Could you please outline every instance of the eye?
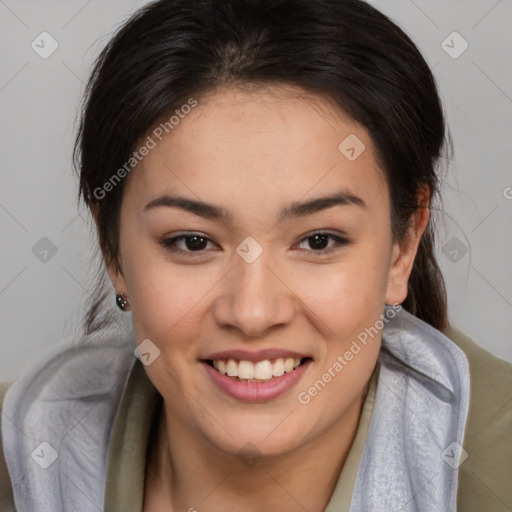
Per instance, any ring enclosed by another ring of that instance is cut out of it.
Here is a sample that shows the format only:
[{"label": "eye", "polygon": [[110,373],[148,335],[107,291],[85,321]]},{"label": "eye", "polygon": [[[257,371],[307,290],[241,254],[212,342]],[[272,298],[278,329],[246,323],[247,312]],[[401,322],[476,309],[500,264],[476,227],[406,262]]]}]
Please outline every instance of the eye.
[{"label": "eye", "polygon": [[162,245],[171,252],[182,253],[190,253],[194,252],[199,253],[205,251],[209,243],[214,244],[208,237],[198,233],[188,233],[167,239],[162,241]]},{"label": "eye", "polygon": [[329,233],[321,232],[316,232],[302,239],[299,243],[299,248],[309,250],[307,247],[303,247],[304,244],[308,245],[313,252],[322,253],[328,253],[342,246],[350,245],[350,242],[347,238]]},{"label": "eye", "polygon": [[[211,239],[199,233],[186,233],[163,240],[162,245],[168,250],[175,253],[188,254],[197,253],[199,254],[204,253],[209,249],[216,245]],[[303,238],[299,243],[299,248],[311,252],[322,254],[330,253],[342,246],[345,246],[351,243],[348,239],[331,233],[317,232]]]}]

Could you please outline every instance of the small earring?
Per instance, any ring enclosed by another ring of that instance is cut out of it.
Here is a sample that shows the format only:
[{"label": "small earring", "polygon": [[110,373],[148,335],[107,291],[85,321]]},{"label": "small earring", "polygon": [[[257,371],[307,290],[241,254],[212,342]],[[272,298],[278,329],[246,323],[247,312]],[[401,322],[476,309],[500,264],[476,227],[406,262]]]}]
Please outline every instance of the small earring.
[{"label": "small earring", "polygon": [[117,294],[116,297],[116,301],[117,305],[122,311],[126,311],[126,307],[128,304],[127,297],[125,293],[121,294]]}]

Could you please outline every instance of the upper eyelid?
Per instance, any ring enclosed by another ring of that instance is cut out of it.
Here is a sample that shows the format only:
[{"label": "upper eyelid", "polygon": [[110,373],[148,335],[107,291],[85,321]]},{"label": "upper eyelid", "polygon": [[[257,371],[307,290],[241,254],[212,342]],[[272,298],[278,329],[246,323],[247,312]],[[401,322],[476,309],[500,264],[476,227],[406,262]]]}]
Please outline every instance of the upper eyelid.
[{"label": "upper eyelid", "polygon": [[303,240],[307,238],[311,237],[315,235],[324,235],[341,238],[347,239],[350,237],[343,232],[342,231],[335,233],[328,230],[324,230],[320,229],[321,230],[315,230],[306,234],[302,236],[299,240]]},{"label": "upper eyelid", "polygon": [[328,232],[321,231],[317,231],[302,237],[295,245],[299,244],[317,234],[329,236],[335,243],[330,248],[326,248],[321,250],[313,251],[314,250],[307,251],[319,256],[327,254],[336,249],[341,247],[346,246],[352,243],[351,238],[344,234],[336,234]]},{"label": "upper eyelid", "polygon": [[[350,239],[346,234],[342,233],[337,234],[329,232],[328,230],[316,230],[303,235],[294,245],[299,244],[315,235],[325,235],[331,237],[337,244],[350,243]],[[219,245],[208,236],[200,232],[195,232],[184,232],[164,239],[162,244],[170,246],[172,241],[175,245],[179,241],[186,239],[187,237],[198,236],[216,245]],[[206,250],[195,251],[178,249],[178,251],[191,254],[196,253],[198,254]],[[330,249],[323,249],[325,250],[313,251],[319,253],[326,252]]]},{"label": "upper eyelid", "polygon": [[164,243],[176,242],[190,237],[197,236],[215,244],[217,243],[208,236],[199,232],[183,232],[185,233],[180,233],[176,235],[170,236],[163,239],[162,243],[166,244]]},{"label": "upper eyelid", "polygon": [[[327,230],[318,230],[307,233],[297,240],[301,241],[307,238],[317,235],[324,235],[346,239],[350,238],[342,232],[338,233],[332,233]],[[181,238],[189,237],[194,236],[198,236],[206,239],[215,243],[209,236],[203,233],[191,231],[192,232],[187,232],[179,233],[175,235],[168,237],[164,238],[164,241],[169,241]]]}]

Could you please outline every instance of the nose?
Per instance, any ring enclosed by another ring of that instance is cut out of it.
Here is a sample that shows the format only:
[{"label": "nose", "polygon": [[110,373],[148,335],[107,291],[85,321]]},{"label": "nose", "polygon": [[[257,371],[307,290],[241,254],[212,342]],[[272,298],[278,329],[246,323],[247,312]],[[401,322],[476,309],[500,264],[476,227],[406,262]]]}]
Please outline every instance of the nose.
[{"label": "nose", "polygon": [[296,305],[293,293],[287,285],[280,272],[275,266],[271,267],[266,259],[262,255],[251,264],[240,260],[232,271],[226,276],[219,295],[213,303],[213,315],[217,324],[221,327],[235,329],[246,336],[251,337],[260,337],[266,335],[272,330],[289,325],[295,315]]}]

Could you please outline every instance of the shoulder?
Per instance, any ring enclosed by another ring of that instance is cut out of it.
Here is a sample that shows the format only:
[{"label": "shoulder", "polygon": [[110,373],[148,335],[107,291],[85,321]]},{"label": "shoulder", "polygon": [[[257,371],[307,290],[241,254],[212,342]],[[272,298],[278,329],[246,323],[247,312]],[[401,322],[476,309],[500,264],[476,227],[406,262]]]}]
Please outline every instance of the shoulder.
[{"label": "shoulder", "polygon": [[458,500],[460,509],[466,512],[475,512],[483,510],[507,511],[512,509],[512,490],[510,483],[512,476],[512,364],[494,356],[457,328],[450,326],[444,332],[465,354],[468,360],[470,375],[470,402],[463,446],[467,453],[467,458],[459,467],[459,493]]},{"label": "shoulder", "polygon": [[[73,490],[71,481],[94,501],[101,504],[103,491],[99,479],[103,473],[110,432],[126,381],[136,359],[133,352],[135,345],[132,332],[113,327],[93,334],[85,336],[72,336],[49,348],[37,359],[30,364],[11,386],[5,396],[2,414],[3,457],[7,466],[17,507],[24,510],[32,510],[35,502],[43,501],[67,510],[72,504],[72,500],[77,491]],[[34,450],[44,445],[41,451],[43,458],[47,452],[49,457],[43,461],[48,469],[42,473],[32,461]],[[64,468],[69,478],[63,479],[59,472]]]},{"label": "shoulder", "polygon": [[[14,511],[14,502],[12,490],[12,486],[10,477],[5,460],[4,455],[2,439],[2,432],[0,427],[0,510],[5,511]],[[0,417],[2,412],[4,398],[12,382],[0,382]]]}]

